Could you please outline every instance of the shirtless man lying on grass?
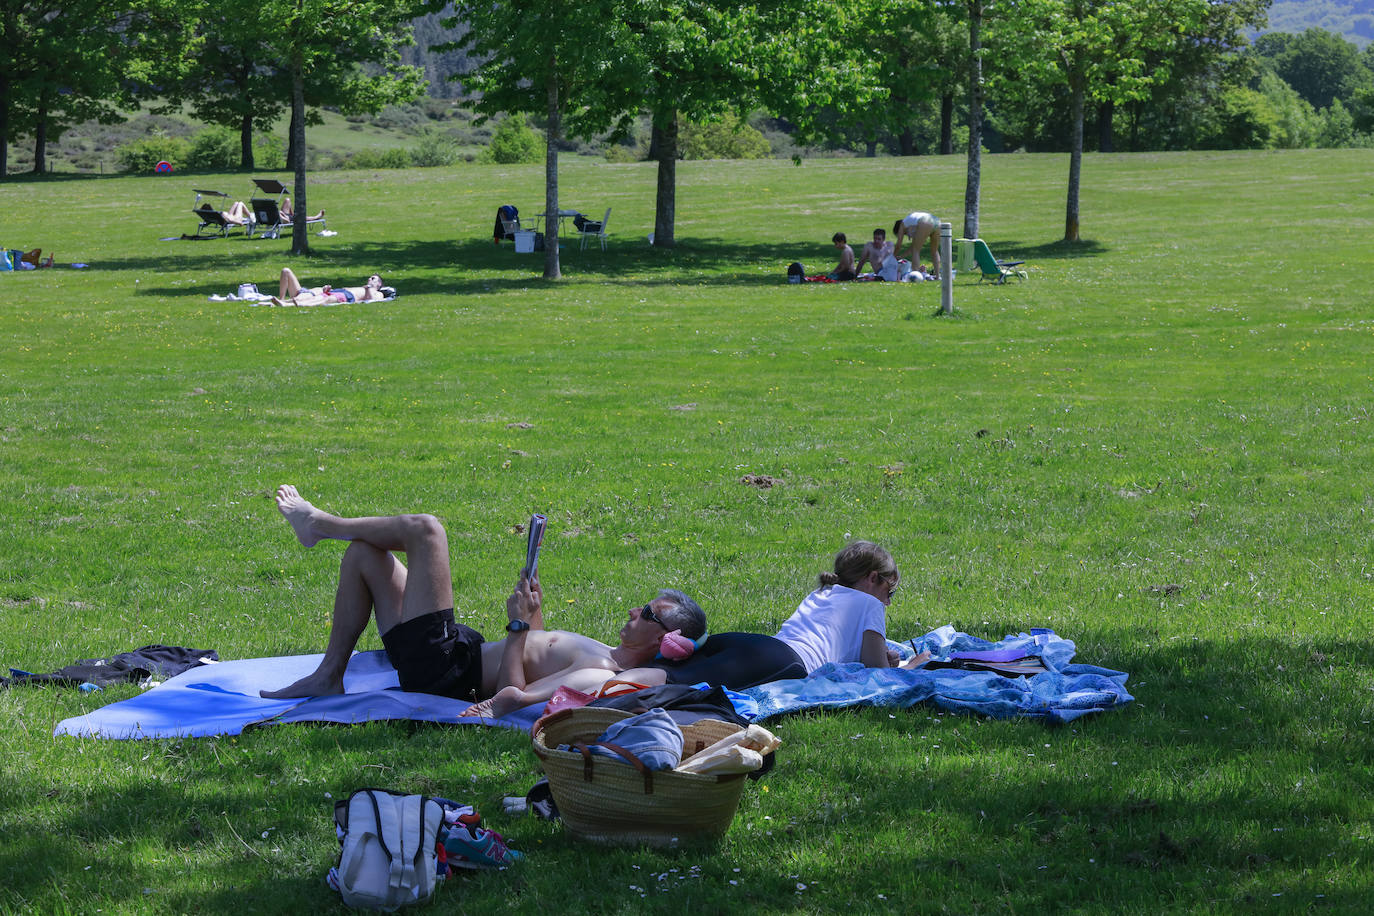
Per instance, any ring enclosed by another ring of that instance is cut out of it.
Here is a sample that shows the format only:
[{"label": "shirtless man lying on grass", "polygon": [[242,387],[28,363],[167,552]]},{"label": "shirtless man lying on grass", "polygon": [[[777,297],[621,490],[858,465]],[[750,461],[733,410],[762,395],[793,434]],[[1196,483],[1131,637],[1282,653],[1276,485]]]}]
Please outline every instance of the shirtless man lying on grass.
[{"label": "shirtless man lying on grass", "polygon": [[[466,715],[500,716],[523,706],[546,700],[562,685],[591,693],[620,670],[641,666],[654,658],[666,633],[679,629],[691,639],[705,633],[705,617],[698,605],[680,591],[664,590],[645,606],[631,609],[614,647],[574,632],[543,629],[539,581],[522,578],[507,602],[507,638],[486,643],[479,632],[456,622],[446,533],[436,517],[427,514],[345,518],[325,513],[301,497],[293,486],[283,484],[276,492],[276,504],[305,548],[325,538],[350,541],[342,559],[329,639],[323,658],[313,673],[281,689],[259,691],[266,698],[302,697],[343,693],[343,673],[358,641],[373,616],[389,659],[398,671],[402,689],[479,702]],[[408,569],[392,552],[405,554]]]}]

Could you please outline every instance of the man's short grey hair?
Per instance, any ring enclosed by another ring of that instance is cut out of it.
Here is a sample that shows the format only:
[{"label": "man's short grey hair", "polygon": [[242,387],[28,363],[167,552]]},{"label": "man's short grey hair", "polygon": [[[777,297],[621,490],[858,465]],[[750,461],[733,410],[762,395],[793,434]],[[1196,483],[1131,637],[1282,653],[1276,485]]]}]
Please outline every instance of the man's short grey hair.
[{"label": "man's short grey hair", "polygon": [[671,606],[658,614],[670,631],[676,629],[689,639],[695,640],[705,635],[707,630],[705,614],[699,605],[682,591],[674,589],[661,589],[656,599],[669,602]]}]

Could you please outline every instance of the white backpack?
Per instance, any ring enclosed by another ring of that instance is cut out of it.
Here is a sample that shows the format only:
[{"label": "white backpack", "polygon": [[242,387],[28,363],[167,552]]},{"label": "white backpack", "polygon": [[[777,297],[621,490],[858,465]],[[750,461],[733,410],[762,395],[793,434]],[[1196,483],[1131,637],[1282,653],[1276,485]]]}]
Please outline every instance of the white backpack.
[{"label": "white backpack", "polygon": [[433,893],[436,885],[436,837],[443,820],[443,807],[429,796],[400,794],[381,789],[358,789],[346,800],[335,804],[335,822],[342,846],[338,863],[331,878],[337,877],[337,887],[346,906],[388,911],[427,900]]}]

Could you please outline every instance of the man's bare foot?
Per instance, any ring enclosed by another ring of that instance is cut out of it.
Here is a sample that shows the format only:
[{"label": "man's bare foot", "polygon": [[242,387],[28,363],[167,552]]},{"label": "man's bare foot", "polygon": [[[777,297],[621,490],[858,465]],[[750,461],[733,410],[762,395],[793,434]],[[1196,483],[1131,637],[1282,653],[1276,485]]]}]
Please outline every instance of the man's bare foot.
[{"label": "man's bare foot", "polygon": [[342,678],[334,678],[317,671],[279,690],[261,690],[259,696],[270,699],[309,697],[344,694]]},{"label": "man's bare foot", "polygon": [[[278,508],[292,527],[301,544],[308,548],[313,546],[324,537],[313,530],[314,522],[324,514],[301,496],[293,485],[282,485],[277,488],[275,499]],[[341,688],[332,692],[343,692]]]}]

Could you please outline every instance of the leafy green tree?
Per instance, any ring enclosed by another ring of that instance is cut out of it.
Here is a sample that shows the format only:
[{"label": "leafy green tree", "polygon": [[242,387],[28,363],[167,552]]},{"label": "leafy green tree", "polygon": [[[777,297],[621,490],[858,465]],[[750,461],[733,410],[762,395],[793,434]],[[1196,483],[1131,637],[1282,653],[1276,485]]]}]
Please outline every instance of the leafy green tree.
[{"label": "leafy green tree", "polygon": [[1257,39],[1254,53],[1269,64],[1277,74],[1315,109],[1329,107],[1334,99],[1350,100],[1358,90],[1374,85],[1374,76],[1366,66],[1357,46],[1340,36],[1319,28],[1310,28],[1297,35],[1266,34]]},{"label": "leafy green tree", "polygon": [[734,110],[762,108],[790,121],[799,140],[816,139],[828,130],[823,115],[828,107],[844,112],[853,106],[882,103],[887,93],[874,77],[875,61],[851,36],[856,25],[854,9],[825,0],[777,0],[764,4],[738,4],[722,0],[621,0],[620,12],[627,27],[611,55],[636,63],[623,74],[621,91],[596,98],[593,106],[607,113],[632,113],[647,106],[652,118],[651,154],[658,164],[654,238],[656,248],[675,245],[676,177],[681,121],[708,122]]},{"label": "leafy green tree", "polygon": [[[552,280],[561,278],[558,241],[558,150],[563,137],[565,105],[587,113],[581,101],[584,93],[592,93],[601,82],[613,84],[623,77],[625,64],[610,57],[605,51],[622,28],[615,18],[615,0],[583,0],[560,4],[524,4],[511,0],[475,0],[455,4],[453,17],[443,20],[445,28],[465,23],[469,31],[454,44],[468,55],[468,62],[481,61],[459,78],[465,90],[475,96],[477,110],[487,117],[503,112],[510,114],[542,114],[545,118],[545,257],[543,277]],[[583,123],[607,125],[610,117],[604,110],[588,117]]]},{"label": "leafy green tree", "polygon": [[1003,62],[1013,62],[1029,78],[1025,83],[1039,91],[1062,84],[1069,92],[1070,167],[1065,212],[1065,241],[1080,240],[1079,199],[1083,145],[1084,109],[1088,101],[1121,101],[1145,97],[1150,84],[1167,76],[1168,61],[1158,60],[1152,70],[1148,65],[1149,54],[1166,45],[1170,32],[1195,30],[1204,17],[1208,0],[1140,0],[1136,2],[1100,4],[1084,0],[1023,0],[1015,5],[1013,27],[1001,34],[1014,53]]},{"label": "leafy green tree", "polygon": [[874,62],[873,79],[886,90],[878,99],[860,99],[850,108],[853,118],[870,140],[870,153],[880,133],[892,133],[900,155],[913,155],[916,151],[914,121],[932,101],[949,96],[963,84],[961,71],[966,52],[966,33],[950,11],[960,7],[931,0],[861,0],[851,16],[850,40],[864,49]]},{"label": "leafy green tree", "polygon": [[148,81],[157,62],[180,55],[188,40],[186,14],[190,0],[138,0],[126,6],[117,6],[98,0],[0,0],[0,177],[7,168],[6,148],[16,126],[34,136],[34,172],[46,170],[46,143],[72,124],[96,118],[108,122],[118,119],[118,106],[132,103],[134,88]]},{"label": "leafy green tree", "polygon": [[278,63],[272,41],[277,25],[261,14],[258,0],[218,0],[205,6],[197,21],[197,52],[165,80],[164,109],[189,102],[196,119],[238,131],[239,167],[248,171],[254,169],[254,131],[267,132],[290,104],[290,83],[288,71]]},{"label": "leafy green tree", "polygon": [[295,219],[291,252],[305,255],[309,250],[305,221],[308,213],[305,146],[306,108],[308,94],[329,99],[349,112],[377,112],[389,104],[411,101],[424,91],[419,70],[400,64],[400,48],[410,41],[409,22],[426,9],[424,0],[261,0],[258,15],[271,24],[271,39],[267,51],[284,64],[290,78],[292,167],[294,171],[293,199]]},{"label": "leafy green tree", "polygon": [[1209,3],[1195,28],[1170,31],[1167,42],[1147,53],[1147,70],[1158,75],[1149,85],[1147,97],[1134,97],[1112,111],[1123,113],[1131,149],[1179,149],[1215,145],[1212,119],[1225,107],[1224,97],[1234,89],[1252,84],[1259,74],[1252,58],[1246,52],[1250,45],[1245,33],[1265,27],[1268,0],[1215,0]]}]

